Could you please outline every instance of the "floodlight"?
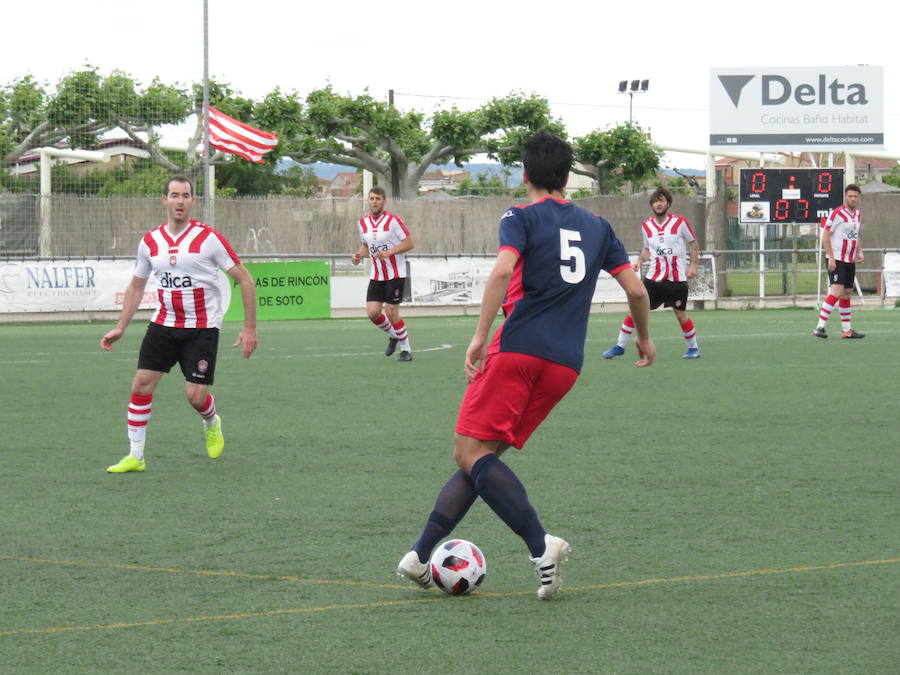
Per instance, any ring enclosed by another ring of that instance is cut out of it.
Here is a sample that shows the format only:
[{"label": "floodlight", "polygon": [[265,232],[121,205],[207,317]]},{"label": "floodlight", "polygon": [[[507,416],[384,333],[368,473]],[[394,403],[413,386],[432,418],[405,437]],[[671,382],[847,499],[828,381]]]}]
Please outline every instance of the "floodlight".
[{"label": "floodlight", "polygon": [[632,113],[633,95],[636,93],[646,93],[649,88],[649,79],[635,79],[633,80],[620,80],[618,86],[618,94],[629,94],[629,123],[632,123]]}]

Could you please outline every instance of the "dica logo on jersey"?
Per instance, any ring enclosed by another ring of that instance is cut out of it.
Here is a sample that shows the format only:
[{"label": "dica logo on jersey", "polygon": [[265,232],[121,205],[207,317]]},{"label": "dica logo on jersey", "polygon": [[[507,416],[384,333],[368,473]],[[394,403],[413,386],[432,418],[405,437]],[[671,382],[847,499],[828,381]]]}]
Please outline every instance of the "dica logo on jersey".
[{"label": "dica logo on jersey", "polygon": [[158,285],[164,288],[188,288],[193,287],[192,278],[188,275],[181,276],[172,274],[167,271],[159,277]]},{"label": "dica logo on jersey", "polygon": [[[300,319],[305,318],[329,318],[331,313],[331,281],[329,264],[324,261],[246,263],[246,267],[254,279],[258,320]],[[243,321],[244,315],[241,294],[233,292],[231,302],[224,316],[224,321]],[[238,285],[232,280],[233,289]]]}]

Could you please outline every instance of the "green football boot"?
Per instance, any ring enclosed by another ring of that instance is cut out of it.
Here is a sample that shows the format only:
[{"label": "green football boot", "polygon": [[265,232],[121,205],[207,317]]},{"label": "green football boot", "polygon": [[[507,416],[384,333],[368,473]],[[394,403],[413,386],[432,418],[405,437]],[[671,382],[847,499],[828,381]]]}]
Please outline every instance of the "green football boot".
[{"label": "green football boot", "polygon": [[222,426],[220,417],[216,414],[214,423],[205,430],[206,440],[206,447],[208,456],[212,459],[218,458],[221,454],[224,448],[224,437],[222,431]]},{"label": "green football boot", "polygon": [[146,464],[144,460],[140,460],[130,455],[126,455],[117,463],[107,468],[107,472],[112,473],[141,472],[145,471],[146,467]]}]

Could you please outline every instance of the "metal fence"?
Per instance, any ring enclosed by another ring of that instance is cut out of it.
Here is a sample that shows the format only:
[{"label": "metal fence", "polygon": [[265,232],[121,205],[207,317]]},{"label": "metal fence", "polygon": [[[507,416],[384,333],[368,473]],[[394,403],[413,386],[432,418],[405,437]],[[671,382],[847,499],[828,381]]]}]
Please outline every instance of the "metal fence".
[{"label": "metal fence", "polygon": [[[43,199],[34,195],[0,194],[0,260],[32,258],[81,259],[132,258],[142,235],[165,217],[159,198],[118,197],[105,198],[58,195]],[[721,204],[707,205],[702,198],[678,197],[675,207],[693,223],[704,253],[714,259],[716,297],[777,297],[794,302],[816,296],[828,286],[817,255],[818,233],[816,225],[778,225],[765,228],[765,248],[760,256],[758,225],[747,226],[725,219]],[[244,259],[323,259],[331,261],[333,273],[344,275],[359,273],[349,262],[349,254],[359,246],[355,222],[365,211],[363,200],[267,198],[217,199],[215,224]],[[516,202],[509,198],[469,197],[443,201],[421,200],[388,203],[410,225],[416,241],[415,256],[467,256],[493,255],[497,248],[497,217]],[[885,208],[874,215],[875,229],[866,228],[866,241],[877,246],[863,249],[867,258],[857,269],[860,289],[867,294],[885,296],[882,272],[885,253],[900,251],[900,237]],[[639,224],[648,214],[646,195],[626,197],[600,197],[577,202],[609,218],[628,251],[637,252],[641,246]],[[199,200],[194,212],[203,212]]]}]

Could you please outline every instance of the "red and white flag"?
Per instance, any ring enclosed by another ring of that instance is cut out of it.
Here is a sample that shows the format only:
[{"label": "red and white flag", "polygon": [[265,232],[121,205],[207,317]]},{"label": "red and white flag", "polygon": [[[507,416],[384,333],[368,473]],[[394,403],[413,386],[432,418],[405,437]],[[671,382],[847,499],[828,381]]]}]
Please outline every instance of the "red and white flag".
[{"label": "red and white flag", "polygon": [[210,145],[217,150],[228,153],[237,155],[251,162],[262,163],[264,155],[272,150],[277,146],[278,140],[275,134],[263,131],[245,124],[209,106],[209,123]]}]

